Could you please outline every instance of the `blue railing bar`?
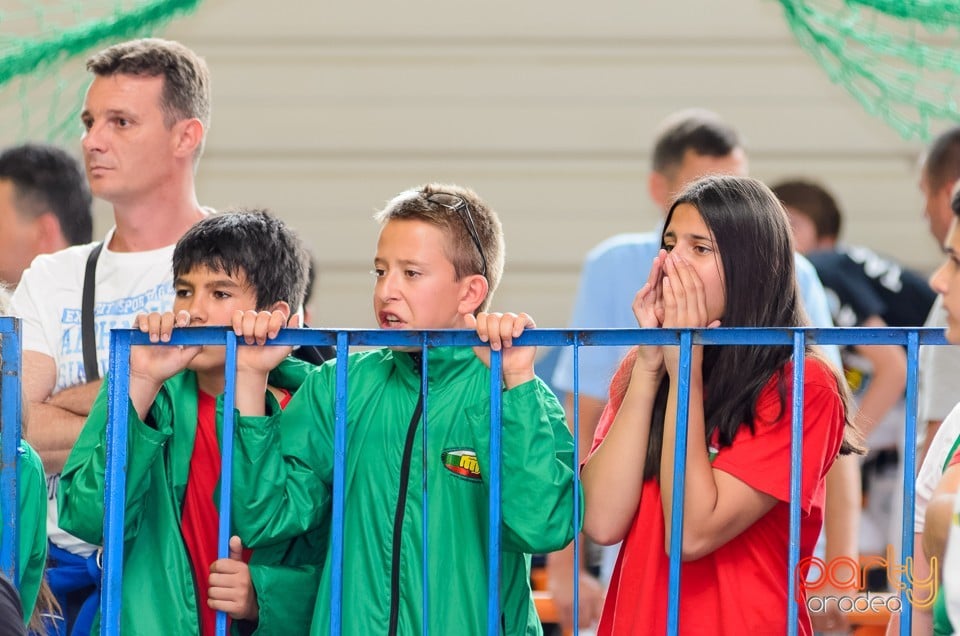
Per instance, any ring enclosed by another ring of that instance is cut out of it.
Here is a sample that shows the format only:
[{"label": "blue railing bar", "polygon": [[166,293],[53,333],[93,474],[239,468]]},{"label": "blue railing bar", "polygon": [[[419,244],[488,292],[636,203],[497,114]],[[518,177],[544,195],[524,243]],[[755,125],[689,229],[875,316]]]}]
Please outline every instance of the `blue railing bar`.
[{"label": "blue railing bar", "polygon": [[487,629],[488,636],[496,636],[500,633],[499,608],[501,520],[501,418],[502,396],[502,355],[500,351],[490,350],[490,458],[489,491],[488,542]]},{"label": "blue railing bar", "polygon": [[573,557],[573,623],[575,631],[579,634],[579,606],[580,580],[579,573],[581,561],[581,545],[579,529],[580,509],[579,487],[580,459],[580,439],[579,404],[579,377],[580,373],[579,360],[580,349],[579,334],[574,334],[573,351],[573,367],[575,371],[573,377],[573,436],[574,450],[573,463],[574,467],[573,498],[573,514],[574,534]]},{"label": "blue railing bar", "polygon": [[[933,328],[904,328],[896,327],[872,328],[720,328],[690,330],[694,333],[694,344],[727,345],[777,345],[792,346],[794,331],[804,331],[808,342],[818,344],[834,344],[907,345],[908,333],[919,333],[920,345],[936,345],[949,344],[945,338],[943,329]],[[626,345],[639,344],[679,345],[679,330],[659,329],[616,329],[576,330],[581,334],[584,345]],[[545,333],[566,334],[563,330],[538,329],[523,334],[516,342],[520,344],[549,345],[561,344],[553,341],[556,336]],[[529,335],[531,340],[523,340]]]},{"label": "blue railing bar", "polygon": [[[222,424],[220,493],[218,539],[218,559],[229,558],[229,543],[231,532],[231,515],[232,469],[234,430],[234,413],[236,390],[237,339],[231,331],[227,334],[225,356],[225,385]],[[219,610],[216,614],[216,623],[215,627],[217,636],[225,636],[227,628],[227,614]]]},{"label": "blue railing bar", "polygon": [[681,562],[683,538],[683,513],[685,498],[685,481],[687,446],[692,348],[692,333],[688,330],[682,330],[680,334],[680,344],[678,374],[679,378],[677,400],[677,413],[675,421],[675,439],[672,496],[670,549],[669,556],[669,585],[667,623],[667,634],[674,636],[679,633],[679,606],[681,579]]},{"label": "blue railing bar", "polygon": [[0,460],[0,508],[4,513],[3,526],[0,532],[0,571],[19,588],[19,580],[17,559],[18,549],[18,528],[19,514],[17,476],[18,460],[18,449],[20,444],[22,415],[20,321],[9,317],[0,317],[0,364],[2,371],[0,382]]},{"label": "blue railing bar", "polygon": [[[904,495],[903,504],[901,564],[913,563],[914,547],[914,534],[916,455],[916,436],[918,405],[918,391],[919,339],[918,334],[910,334],[907,346],[907,381],[905,407],[906,411],[905,433],[905,456],[903,465],[904,483]],[[902,573],[904,587],[901,591],[901,613],[900,634],[905,636],[911,634],[913,605],[908,598],[909,592],[915,593],[908,578],[913,569],[904,568]]]},{"label": "blue railing bar", "polygon": [[[624,329],[593,330],[541,329],[528,331],[514,342],[519,346],[575,346],[575,356],[580,346],[628,344],[651,344],[682,345],[685,340],[690,343],[723,345],[770,344],[795,345],[796,334],[805,335],[809,341],[830,344],[851,344],[906,345],[913,348],[911,360],[916,360],[916,348],[923,344],[947,345],[943,329],[921,328],[743,329],[717,328],[708,330]],[[121,569],[123,532],[122,513],[119,522],[111,521],[111,498],[118,498],[121,511],[125,497],[122,489],[110,488],[112,478],[123,488],[123,480],[116,475],[125,473],[126,455],[126,425],[113,427],[115,414],[125,424],[127,418],[129,350],[130,344],[149,344],[148,336],[134,330],[116,330],[111,339],[122,337],[114,351],[123,355],[119,363],[111,355],[111,374],[118,363],[121,370],[111,388],[111,397],[117,405],[116,413],[110,412],[111,426],[108,430],[108,461],[105,481],[110,495],[105,503],[105,547],[113,546],[114,565]],[[335,340],[339,349],[346,352],[351,344],[398,346],[413,343],[420,347],[437,346],[469,346],[482,344],[472,330],[405,331],[288,329],[283,331],[272,344],[328,343]],[[182,329],[175,331],[169,344],[225,344],[232,339],[229,329],[216,327]],[[119,633],[119,623],[113,632],[107,623],[120,621],[119,575],[112,579],[117,585],[112,586],[108,570],[111,558],[105,555],[105,586],[101,608],[104,613],[103,633]],[[339,564],[342,571],[343,491],[343,466],[334,465],[333,564],[337,563],[337,525],[339,525]],[[907,479],[905,485],[904,555],[912,555],[913,537],[908,525],[913,505],[913,484]],[[335,576],[331,586],[335,592],[331,617],[331,627],[334,633],[340,634],[342,583]],[[916,363],[912,361],[913,369],[908,374],[908,413],[914,413],[916,406]],[[346,363],[341,370],[338,362],[338,407],[342,372],[343,410],[346,397]],[[499,522],[496,527],[497,555],[490,565],[498,570],[496,580],[499,588]],[[916,421],[915,414],[908,416],[906,435],[915,433]],[[345,456],[345,411],[343,417],[341,456]],[[915,466],[915,455],[909,451],[905,470]],[[678,432],[677,443],[686,443],[686,426]],[[116,447],[109,431],[114,429],[123,442]],[[338,483],[340,491],[340,522],[336,517]],[[112,464],[110,447],[115,447],[119,465]],[[495,435],[499,450],[499,428],[493,426],[492,449]],[[335,434],[335,460],[337,451],[339,422]],[[115,587],[116,600],[111,601],[111,587]],[[688,413],[680,408],[679,418],[686,418]],[[111,613],[107,605],[115,603],[115,612]],[[490,597],[491,605],[498,599],[498,595]],[[498,496],[496,504],[498,518],[500,513]],[[675,489],[683,479],[682,473],[680,480],[675,480]],[[498,453],[492,461],[500,464]],[[683,494],[679,498],[681,516]],[[499,391],[493,394],[499,400]],[[684,356],[681,345],[681,362]]]},{"label": "blue railing bar", "polygon": [[806,338],[803,331],[798,331],[794,333],[793,357],[793,388],[790,455],[791,459],[790,482],[789,541],[787,574],[788,582],[788,599],[787,630],[788,636],[796,636],[798,628],[798,607],[796,595],[797,578],[796,573],[799,560],[800,540],[800,514],[802,471],[804,386]]},{"label": "blue railing bar", "polygon": [[106,461],[104,481],[105,494],[104,509],[104,543],[101,600],[101,635],[106,636],[119,636],[121,632],[121,589],[125,529],[124,525],[129,407],[129,362],[132,330],[113,330],[111,334],[109,376],[108,426],[106,432]]},{"label": "blue railing bar", "polygon": [[[720,328],[692,330],[694,343],[717,345],[776,345],[793,346],[793,331],[804,331],[808,343],[823,344],[838,344],[907,345],[909,333],[918,333],[919,345],[947,345],[944,330],[939,328],[902,328],[898,327],[870,328]],[[300,344],[338,344],[338,334],[344,333],[350,346],[421,346],[426,338],[427,346],[484,346],[473,330],[437,330],[424,333],[410,330],[380,330],[284,329],[270,344],[290,346]],[[557,329],[537,328],[524,333],[513,341],[517,346],[571,346],[577,336],[581,346],[619,346],[640,344],[661,345],[679,345],[682,330],[664,329]],[[183,345],[204,344],[224,344],[227,327],[195,327],[175,330],[169,344]],[[148,336],[137,331],[124,330],[133,334],[132,345],[149,344]]]},{"label": "blue railing bar", "polygon": [[428,449],[428,384],[429,380],[428,349],[426,338],[424,338],[421,347],[421,397],[423,404],[421,417],[422,421],[422,446],[421,459],[422,463],[421,478],[422,502],[422,557],[422,634],[426,636],[429,631],[429,618],[428,553],[426,547],[428,543],[428,481],[427,477]]},{"label": "blue railing bar", "polygon": [[334,574],[331,578],[331,599],[330,632],[332,636],[340,636],[342,628],[342,593],[343,547],[345,491],[346,436],[348,385],[348,359],[349,349],[348,334],[340,331],[337,335],[337,353],[336,364],[334,449],[332,507],[331,567]]}]

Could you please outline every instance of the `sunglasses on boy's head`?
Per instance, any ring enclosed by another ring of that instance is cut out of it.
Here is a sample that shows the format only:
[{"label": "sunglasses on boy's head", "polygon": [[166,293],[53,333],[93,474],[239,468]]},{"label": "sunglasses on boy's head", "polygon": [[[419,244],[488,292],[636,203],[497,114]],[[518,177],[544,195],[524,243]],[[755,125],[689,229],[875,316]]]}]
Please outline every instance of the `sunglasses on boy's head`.
[{"label": "sunglasses on boy's head", "polygon": [[476,247],[481,258],[482,266],[481,275],[486,276],[487,270],[487,262],[482,248],[477,229],[474,222],[469,204],[461,196],[443,192],[436,192],[426,196],[426,200],[430,202],[450,210],[456,213],[465,212],[462,216],[468,232]]}]

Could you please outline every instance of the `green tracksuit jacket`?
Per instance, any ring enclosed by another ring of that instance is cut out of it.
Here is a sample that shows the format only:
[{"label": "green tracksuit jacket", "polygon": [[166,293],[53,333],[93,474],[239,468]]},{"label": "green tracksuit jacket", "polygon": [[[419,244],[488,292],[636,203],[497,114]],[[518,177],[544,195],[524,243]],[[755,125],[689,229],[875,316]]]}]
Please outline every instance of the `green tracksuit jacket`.
[{"label": "green tracksuit jacket", "polygon": [[[346,473],[342,612],[343,634],[422,634],[422,579],[423,467],[426,463],[429,633],[484,635],[486,624],[488,486],[485,471],[489,464],[489,371],[468,347],[430,350],[426,418],[417,414],[421,387],[419,366],[409,354],[383,349],[352,354],[349,361]],[[538,379],[503,392],[502,461],[501,633],[539,634],[541,629],[529,589],[529,553],[556,551],[570,542],[578,525],[572,519],[573,442],[556,396]],[[234,521],[242,539],[255,546],[330,525],[333,459],[335,366],[327,363],[312,374],[282,414],[241,418],[236,431],[234,487]],[[331,571],[323,572],[311,634],[329,634]]]},{"label": "green tracksuit jacket", "polygon": [[[150,411],[147,424],[140,420],[131,403],[129,419],[121,625],[123,634],[182,635],[199,633],[196,584],[181,532],[180,521],[197,424],[197,389],[195,373],[186,370],[165,382]],[[260,608],[258,634],[306,634],[312,612],[325,540],[318,531],[290,541],[255,549],[249,565]],[[86,423],[64,467],[59,489],[60,524],[65,530],[86,541],[100,545],[103,539],[104,493],[108,382],[104,382]],[[271,385],[296,391],[313,366],[288,358],[270,376]],[[222,423],[222,395],[217,402],[218,430]]]},{"label": "green tracksuit jacket", "polygon": [[29,622],[34,608],[46,563],[47,551],[46,519],[47,513],[46,484],[43,466],[40,457],[25,441],[21,441],[18,451],[17,490],[17,498],[19,507],[17,561],[19,590],[25,623]]}]

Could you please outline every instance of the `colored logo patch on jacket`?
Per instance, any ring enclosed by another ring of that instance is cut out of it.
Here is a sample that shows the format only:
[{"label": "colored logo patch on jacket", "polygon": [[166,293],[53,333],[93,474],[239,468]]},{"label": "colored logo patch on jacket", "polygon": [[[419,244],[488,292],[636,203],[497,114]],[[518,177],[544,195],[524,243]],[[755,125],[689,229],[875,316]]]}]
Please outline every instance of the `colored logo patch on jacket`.
[{"label": "colored logo patch on jacket", "polygon": [[480,481],[481,477],[479,465],[476,454],[472,449],[451,449],[442,452],[441,457],[441,461],[446,469],[458,476],[473,481]]}]

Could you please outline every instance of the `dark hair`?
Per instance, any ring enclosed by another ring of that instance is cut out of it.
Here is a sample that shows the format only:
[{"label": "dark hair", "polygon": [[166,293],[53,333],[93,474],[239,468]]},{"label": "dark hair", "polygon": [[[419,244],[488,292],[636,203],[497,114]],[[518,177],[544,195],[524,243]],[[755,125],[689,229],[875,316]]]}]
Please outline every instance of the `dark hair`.
[{"label": "dark hair", "polygon": [[191,227],[178,242],[173,253],[173,274],[176,279],[201,266],[233,276],[242,273],[256,293],[258,311],[279,301],[287,302],[293,312],[303,303],[310,257],[298,236],[286,224],[265,210],[254,210],[239,210],[209,216]]},{"label": "dark hair", "polygon": [[710,111],[702,109],[687,109],[673,114],[662,123],[657,135],[652,155],[652,170],[662,174],[667,174],[681,165],[688,150],[702,156],[725,157],[742,145],[736,129],[721,120],[719,116]]},{"label": "dark hair", "polygon": [[308,252],[308,269],[306,282],[305,286],[303,303],[305,304],[309,303],[310,299],[312,298],[314,286],[316,281],[316,276],[317,270],[316,259]]},{"label": "dark hair", "polygon": [[960,217],[960,188],[955,187],[951,197],[951,208],[955,215],[956,216]]},{"label": "dark hair", "polygon": [[813,182],[797,179],[780,182],[770,188],[784,206],[794,209],[805,216],[809,217],[815,226],[817,238],[835,238],[839,237],[842,225],[842,217],[838,204],[832,195],[822,186]]},{"label": "dark hair", "polygon": [[35,218],[47,212],[51,212],[57,217],[63,236],[71,246],[92,241],[92,227],[91,196],[84,173],[78,161],[65,151],[55,146],[38,144],[24,144],[6,149],[0,155],[0,179],[8,179],[13,183],[14,204],[19,214],[25,217]]},{"label": "dark hair", "polygon": [[453,184],[442,184],[430,183],[401,193],[388,202],[384,209],[375,214],[375,218],[382,226],[391,220],[410,219],[423,221],[437,227],[449,238],[447,258],[453,264],[458,281],[464,276],[483,273],[483,262],[477,246],[471,237],[469,222],[464,211],[455,211],[428,199],[435,194],[452,195],[461,199],[469,206],[470,214],[486,264],[486,278],[488,282],[488,294],[477,310],[482,311],[487,309],[503,274],[505,249],[503,231],[497,213],[492,209],[471,189]]},{"label": "dark hair", "polygon": [[[87,70],[99,76],[109,76],[120,74],[153,77],[163,76],[164,80],[160,106],[165,115],[165,124],[169,127],[181,120],[195,118],[202,122],[205,133],[210,123],[211,101],[209,71],[204,60],[179,42],[155,38],[144,38],[120,43],[97,52],[88,59],[86,64]],[[197,150],[197,156],[202,153],[203,140]]]},{"label": "dark hair", "polygon": [[960,126],[956,126],[940,134],[929,147],[923,163],[923,171],[926,176],[928,185],[931,192],[939,189],[960,179]]},{"label": "dark hair", "polygon": [[[696,181],[683,190],[671,207],[663,227],[666,232],[676,207],[685,204],[695,207],[714,237],[725,282],[725,308],[722,322],[725,327],[801,327],[809,324],[796,283],[792,237],[786,213],[769,188],[755,179],[726,176],[711,176]],[[743,345],[739,346],[705,346],[703,355],[704,409],[707,442],[711,444],[716,431],[720,448],[730,446],[737,432],[745,425],[754,430],[757,400],[767,383],[776,376],[781,400],[779,418],[788,407],[787,376],[783,371],[792,354],[792,346]],[[665,375],[659,387],[654,406],[644,478],[659,476],[669,378]],[[857,434],[849,419],[849,390],[835,368],[838,391],[844,400],[847,429],[841,453],[858,452]],[[629,376],[616,378],[611,387],[611,400],[621,400],[629,380]],[[826,361],[818,349],[808,346],[807,354]]]}]

